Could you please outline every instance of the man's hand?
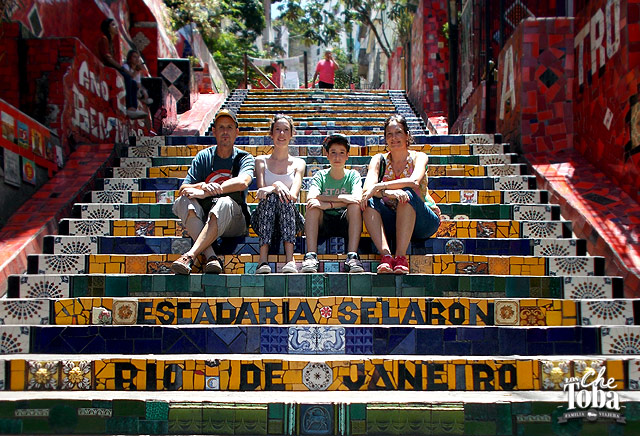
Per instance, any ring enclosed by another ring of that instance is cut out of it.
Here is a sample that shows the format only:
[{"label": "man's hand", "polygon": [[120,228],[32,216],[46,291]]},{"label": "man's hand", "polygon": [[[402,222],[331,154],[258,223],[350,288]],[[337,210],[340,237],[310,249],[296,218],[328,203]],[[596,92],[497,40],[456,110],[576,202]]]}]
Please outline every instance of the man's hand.
[{"label": "man's hand", "polygon": [[205,193],[209,194],[209,196],[223,195],[223,190],[220,184],[218,183],[210,183],[204,185],[203,189]]},{"label": "man's hand", "polygon": [[184,196],[190,198],[202,199],[206,197],[208,197],[203,189],[201,189],[193,187],[186,187],[188,188],[183,188],[181,192],[181,196]]},{"label": "man's hand", "polygon": [[350,194],[341,194],[337,196],[341,203],[348,204],[356,204],[360,203],[361,199],[354,196]]},{"label": "man's hand", "polygon": [[312,198],[307,201],[307,208],[310,209],[316,208],[319,209],[323,209],[322,204],[317,198]]}]

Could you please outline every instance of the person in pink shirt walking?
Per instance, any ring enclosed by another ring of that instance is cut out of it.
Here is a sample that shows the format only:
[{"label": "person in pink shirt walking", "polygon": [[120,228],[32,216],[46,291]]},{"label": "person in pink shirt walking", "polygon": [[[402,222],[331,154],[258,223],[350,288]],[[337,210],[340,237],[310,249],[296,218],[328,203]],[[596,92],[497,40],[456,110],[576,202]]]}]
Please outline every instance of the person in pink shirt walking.
[{"label": "person in pink shirt walking", "polygon": [[315,83],[315,79],[319,77],[319,88],[324,89],[333,89],[335,80],[335,72],[339,67],[337,63],[333,58],[332,52],[330,49],[326,49],[324,56],[324,59],[318,62],[312,82]]}]

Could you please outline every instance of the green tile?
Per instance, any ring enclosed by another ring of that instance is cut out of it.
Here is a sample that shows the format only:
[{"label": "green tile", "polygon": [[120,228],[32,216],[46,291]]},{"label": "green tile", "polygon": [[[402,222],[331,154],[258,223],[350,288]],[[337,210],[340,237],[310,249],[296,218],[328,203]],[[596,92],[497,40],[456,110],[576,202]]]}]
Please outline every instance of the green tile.
[{"label": "green tile", "polygon": [[15,402],[7,401],[1,401],[0,404],[0,418],[13,418],[15,413],[16,404]]},{"label": "green tile", "polygon": [[189,291],[193,296],[197,296],[204,295],[204,291],[202,285],[202,275],[199,274],[189,275]]},{"label": "green tile", "polygon": [[466,420],[477,421],[494,421],[496,417],[496,404],[487,403],[489,404],[481,403],[468,403],[464,405],[464,415]]},{"label": "green tile", "polygon": [[128,276],[128,289],[130,294],[136,293],[140,293],[142,290],[142,280],[143,276],[139,275],[132,275]]},{"label": "green tile", "polygon": [[327,274],[327,286],[329,295],[336,296],[345,296],[349,295],[348,281],[348,277],[346,273],[335,273],[331,274]]},{"label": "green tile", "polygon": [[77,424],[74,429],[74,434],[106,434],[106,420],[102,418],[97,418],[94,416],[79,416]]},{"label": "green tile", "polygon": [[423,287],[403,287],[401,290],[401,296],[404,297],[424,297],[425,295],[425,291]]},{"label": "green tile", "polygon": [[499,436],[508,436],[512,435],[513,431],[513,419],[511,403],[497,403],[496,406],[496,434]]},{"label": "green tile", "polygon": [[396,288],[395,286],[393,287],[373,287],[371,291],[371,295],[373,296],[382,297],[392,297],[396,296]]},{"label": "green tile", "polygon": [[228,290],[228,296],[231,297],[240,297],[241,295],[240,290],[242,289],[239,287],[229,287]]},{"label": "green tile", "polygon": [[243,274],[241,277],[241,288],[248,287],[264,287],[265,281],[265,276],[263,275]]},{"label": "green tile", "polygon": [[106,430],[107,434],[140,434],[139,429],[139,419],[136,417],[122,416],[114,417],[106,420]]},{"label": "green tile", "polygon": [[140,434],[145,434],[150,435],[154,434],[163,435],[168,433],[168,421],[140,420],[138,423],[138,430]]},{"label": "green tile", "polygon": [[177,275],[166,275],[166,281],[165,290],[168,292],[182,292],[189,291],[189,281],[190,275],[181,275],[175,274]]},{"label": "green tile", "polygon": [[101,297],[105,296],[105,276],[96,275],[94,276],[89,276],[88,281],[88,296]]},{"label": "green tile", "polygon": [[235,434],[262,435],[267,435],[267,405],[236,405],[235,414]]},{"label": "green tile", "polygon": [[431,423],[433,430],[433,434],[461,435],[463,435],[465,420],[463,408],[452,408],[449,410],[431,410]]},{"label": "green tile", "polygon": [[507,277],[503,276],[493,276],[493,288],[495,292],[498,292],[505,293],[506,296],[507,282]]},{"label": "green tile", "polygon": [[326,295],[326,282],[324,274],[310,274],[308,278],[307,285],[308,289],[310,289],[311,293],[311,297],[322,297]]},{"label": "green tile", "polygon": [[278,274],[276,275],[267,275],[264,282],[265,292],[265,296],[282,297],[286,295],[286,276]]},{"label": "green tile", "polygon": [[[483,436],[494,435],[496,434],[496,422],[476,421],[464,421],[464,432],[463,434],[471,436],[474,435],[479,435]],[[531,433],[541,435],[546,433]]]},{"label": "green tile", "polygon": [[348,276],[349,286],[349,294],[351,295],[368,296],[372,295],[372,274],[352,274]]},{"label": "green tile", "polygon": [[627,422],[624,426],[622,434],[625,436],[636,436],[640,434],[640,422],[633,422],[627,421]]},{"label": "green tile", "polygon": [[545,277],[544,280],[548,282],[548,286],[550,294],[549,297],[552,298],[563,298],[563,288],[564,290],[563,281],[563,277]]},{"label": "green tile", "polygon": [[288,296],[293,297],[302,297],[306,296],[306,288],[307,284],[306,280],[306,276],[301,274],[293,274],[287,276],[287,280]]},{"label": "green tile", "polygon": [[235,413],[233,409],[234,404],[230,404],[225,407],[220,407],[212,408],[206,407],[202,409],[202,421],[201,426],[202,430],[198,433],[222,435],[233,435],[235,432]]},{"label": "green tile", "polygon": [[471,291],[471,277],[467,276],[460,276],[458,279],[458,290],[462,292],[467,292]]},{"label": "green tile", "polygon": [[408,274],[410,275],[405,275],[401,276],[401,287],[426,287],[426,282],[430,281],[431,276],[419,275],[414,275]]},{"label": "green tile", "polygon": [[207,297],[228,297],[230,296],[229,292],[229,288],[222,286],[204,285],[204,296]]},{"label": "green tile", "polygon": [[268,419],[280,419],[280,420],[284,419],[284,404],[280,403],[270,403],[272,404],[268,404]]},{"label": "green tile", "polygon": [[219,277],[225,277],[226,279],[226,284],[224,284],[228,287],[241,287],[241,275],[225,275]]},{"label": "green tile", "polygon": [[128,294],[128,280],[127,276],[110,276],[108,280],[105,285],[105,296],[110,297],[126,297]]},{"label": "green tile", "polygon": [[0,434],[18,434],[23,433],[23,425],[22,420],[18,419],[6,419],[2,418],[0,421]]},{"label": "green tile", "polygon": [[146,417],[146,405],[144,401],[130,400],[117,400],[113,402],[113,416],[116,417],[123,416],[127,416]]},{"label": "green tile", "polygon": [[89,277],[85,275],[80,275],[76,276],[69,276],[72,284],[71,291],[72,289],[71,297],[76,298],[80,297],[84,297],[88,295],[88,281]]},{"label": "green tile", "polygon": [[352,420],[365,420],[366,418],[366,409],[367,405],[365,404],[351,404],[349,405],[350,411],[350,416]]},{"label": "green tile", "polygon": [[147,401],[145,407],[146,405],[146,416],[145,414],[147,420],[168,420],[169,404],[170,403],[161,401]]},{"label": "green tile", "polygon": [[243,297],[261,297],[265,296],[265,290],[263,286],[243,286],[240,290],[240,295]]},{"label": "green tile", "polygon": [[470,280],[470,289],[475,292],[483,293],[490,292],[500,292],[500,290],[496,289],[494,283],[495,285],[495,277],[489,276],[487,277],[477,276],[475,277],[468,277]]},{"label": "green tile", "polygon": [[167,279],[168,275],[160,274],[156,274],[151,276],[152,278],[152,290],[155,292],[159,292],[163,293],[166,292],[167,288],[166,289]]},{"label": "green tile", "polygon": [[197,408],[180,408],[170,407],[168,419],[169,432],[177,434],[202,434],[202,427],[203,409],[199,407]]},{"label": "green tile", "polygon": [[[203,286],[210,286],[227,287],[227,278],[231,276],[224,275],[208,274],[203,274],[199,276],[201,277],[201,282]],[[239,286],[240,280],[238,276],[238,284],[235,286]]]},{"label": "green tile", "polygon": [[396,287],[396,279],[395,275],[391,274],[377,274],[372,276],[372,287]]},{"label": "green tile", "polygon": [[284,421],[282,420],[272,420],[270,419],[267,424],[267,433],[271,435],[279,435],[284,434]]},{"label": "green tile", "polygon": [[143,292],[147,292],[154,291],[156,290],[152,287],[153,285],[153,276],[151,275],[142,275],[141,278],[141,291]]}]

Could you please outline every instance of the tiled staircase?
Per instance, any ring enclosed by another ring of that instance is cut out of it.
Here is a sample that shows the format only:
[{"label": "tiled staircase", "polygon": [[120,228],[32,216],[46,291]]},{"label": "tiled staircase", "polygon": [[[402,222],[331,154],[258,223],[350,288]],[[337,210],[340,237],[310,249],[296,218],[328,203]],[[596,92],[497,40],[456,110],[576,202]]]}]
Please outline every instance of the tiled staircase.
[{"label": "tiled staircase", "polygon": [[[259,245],[256,235],[219,242],[217,252],[224,255],[225,275],[173,276],[168,268],[192,243],[170,206],[196,151],[215,143],[214,137],[147,137],[124,149],[119,164],[60,225],[59,235],[46,236],[43,254],[29,256],[27,274],[10,277],[8,298],[0,301],[3,324],[0,328],[0,433],[241,434],[402,434],[516,435],[533,434],[633,434],[640,432],[639,396],[640,360],[639,302],[622,298],[623,279],[604,276],[606,259],[588,255],[585,241],[573,237],[571,227],[528,173],[526,166],[497,135],[428,135],[401,91],[235,91],[223,106],[238,113],[241,135],[235,144],[255,155],[269,153],[268,116],[282,112],[292,115],[298,128],[291,153],[304,157],[308,166],[298,207],[303,211],[312,172],[327,165],[320,143],[329,131],[350,134],[352,149],[349,165],[365,175],[369,157],[385,149],[381,130],[385,117],[396,112],[406,115],[417,143],[412,148],[429,153],[429,186],[445,217],[435,237],[409,246],[410,275],[347,274],[343,270],[344,239],[334,237],[319,245],[320,273],[255,276]],[[604,367],[625,404],[626,425],[606,421],[558,423],[568,404],[561,382]],[[366,271],[374,271],[379,257],[365,232],[360,247]],[[278,273],[284,262],[283,248],[275,245],[269,260]],[[305,248],[304,236],[296,242],[296,261],[301,263]],[[254,190],[248,198],[255,208]]]}]

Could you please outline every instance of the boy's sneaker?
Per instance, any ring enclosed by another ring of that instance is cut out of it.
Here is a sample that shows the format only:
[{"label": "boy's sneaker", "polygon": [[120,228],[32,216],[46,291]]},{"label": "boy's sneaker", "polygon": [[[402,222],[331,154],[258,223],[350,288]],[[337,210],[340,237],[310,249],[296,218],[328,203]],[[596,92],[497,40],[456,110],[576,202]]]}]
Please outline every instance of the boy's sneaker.
[{"label": "boy's sneaker", "polygon": [[194,258],[184,253],[180,258],[173,262],[170,268],[173,273],[177,274],[186,275],[190,274],[195,260]]},{"label": "boy's sneaker", "polygon": [[345,271],[351,273],[360,273],[365,272],[361,261],[357,253],[353,252],[347,253],[347,258],[344,264],[345,266]]},{"label": "boy's sneaker", "polygon": [[208,258],[206,263],[203,269],[205,273],[212,274],[220,274],[223,272],[223,268],[221,260],[218,257],[214,255]]},{"label": "boy's sneaker", "polygon": [[284,273],[298,273],[298,272],[295,261],[293,260],[289,262],[288,262],[282,267],[281,272]]},{"label": "boy's sneaker", "polygon": [[377,273],[380,274],[386,274],[393,273],[394,271],[393,267],[394,263],[394,258],[390,255],[384,255],[381,259],[380,263],[377,267]]},{"label": "boy's sneaker", "polygon": [[409,267],[407,259],[405,256],[398,256],[394,258],[394,268],[393,270],[395,274],[409,274]]},{"label": "boy's sneaker", "polygon": [[272,271],[270,265],[266,262],[262,262],[258,267],[255,272],[255,274],[270,274]]},{"label": "boy's sneaker", "polygon": [[317,273],[319,265],[319,261],[315,252],[310,252],[306,254],[302,263],[302,267],[301,272],[304,273]]}]

